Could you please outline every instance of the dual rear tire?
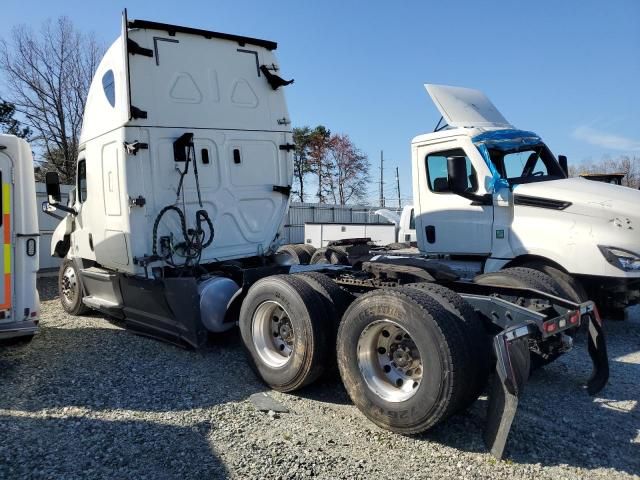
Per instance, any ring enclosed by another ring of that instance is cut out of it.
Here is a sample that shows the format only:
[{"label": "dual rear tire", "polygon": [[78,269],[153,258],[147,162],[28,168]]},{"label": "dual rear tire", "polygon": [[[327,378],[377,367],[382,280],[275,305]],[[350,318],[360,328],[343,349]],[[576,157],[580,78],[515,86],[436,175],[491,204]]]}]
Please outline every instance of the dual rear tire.
[{"label": "dual rear tire", "polygon": [[312,257],[316,250],[312,245],[306,244],[288,244],[280,247],[277,252],[279,254],[285,255],[290,258],[291,263],[296,264],[304,265],[308,265],[311,261]]},{"label": "dual rear tire", "polygon": [[474,368],[473,357],[467,349],[464,331],[450,313],[433,296],[418,288],[402,287],[372,291],[355,300],[345,314],[338,333],[337,350],[338,365],[344,386],[353,402],[365,416],[382,428],[404,434],[415,434],[431,428],[468,404],[473,388],[469,383]]},{"label": "dual rear tire", "polygon": [[472,345],[473,329],[478,326],[464,301],[452,291],[436,286],[429,288],[417,286],[375,290],[355,299],[326,276],[317,273],[272,276],[261,280],[250,288],[240,313],[240,328],[243,341],[258,375],[270,386],[279,391],[290,392],[313,382],[337,359],[337,365],[344,385],[352,401],[368,418],[381,427],[404,434],[418,433],[431,427],[473,402],[486,382],[488,351],[480,338],[477,346]]}]

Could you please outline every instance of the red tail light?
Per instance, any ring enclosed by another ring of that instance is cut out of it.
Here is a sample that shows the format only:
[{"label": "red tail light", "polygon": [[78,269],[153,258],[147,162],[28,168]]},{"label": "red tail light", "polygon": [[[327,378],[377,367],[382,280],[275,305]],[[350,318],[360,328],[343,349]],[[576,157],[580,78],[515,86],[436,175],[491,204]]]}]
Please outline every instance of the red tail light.
[{"label": "red tail light", "polygon": [[580,316],[580,315],[579,311],[576,311],[570,316],[568,321],[570,325],[575,325],[579,322]]}]

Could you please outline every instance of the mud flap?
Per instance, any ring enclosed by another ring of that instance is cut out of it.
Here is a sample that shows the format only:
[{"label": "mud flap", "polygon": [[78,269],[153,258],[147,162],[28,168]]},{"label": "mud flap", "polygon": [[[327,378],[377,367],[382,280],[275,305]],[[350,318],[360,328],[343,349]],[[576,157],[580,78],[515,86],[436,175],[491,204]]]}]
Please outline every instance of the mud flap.
[{"label": "mud flap", "polygon": [[594,312],[589,315],[588,332],[588,351],[593,363],[593,368],[591,376],[587,383],[587,391],[589,395],[594,395],[603,389],[608,382],[609,374],[609,366],[605,339],[603,329],[598,314]]},{"label": "mud flap", "polygon": [[507,330],[494,337],[493,346],[496,359],[496,371],[490,380],[489,397],[485,429],[483,435],[486,446],[494,457],[501,459],[504,453],[506,444],[512,423],[516,413],[519,397],[528,378],[530,367],[530,357],[528,343],[528,330],[526,326],[522,326]]}]

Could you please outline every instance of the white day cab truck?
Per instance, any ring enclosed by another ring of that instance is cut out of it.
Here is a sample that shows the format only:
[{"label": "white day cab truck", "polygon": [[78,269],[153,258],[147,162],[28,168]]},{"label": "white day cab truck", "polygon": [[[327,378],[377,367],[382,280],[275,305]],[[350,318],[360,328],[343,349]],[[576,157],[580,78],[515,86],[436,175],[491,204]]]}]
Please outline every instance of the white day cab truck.
[{"label": "white day cab truck", "polygon": [[471,405],[489,385],[489,411],[484,437],[494,456],[502,456],[512,420],[533,359],[544,364],[569,349],[579,325],[588,325],[588,345],[595,372],[587,384],[590,395],[602,389],[608,380],[608,361],[602,328],[593,302],[569,300],[550,277],[541,274],[529,278],[526,269],[505,270],[500,277],[481,276],[478,281],[464,281],[444,264],[421,258],[379,258],[358,266],[292,266],[276,251],[280,244],[279,232],[287,211],[292,177],[292,132],[284,91],[290,82],[281,78],[274,42],[141,20],[129,21],[124,13],[121,35],[107,51],[96,72],[87,98],[77,171],[77,184],[67,203],[62,203],[56,174],[46,177],[50,206],[68,213],[53,234],[52,253],[64,258],[58,278],[63,309],[77,316],[91,308],[115,317],[136,332],[194,348],[204,345],[208,335],[238,326],[251,364],[268,386],[289,393],[311,383],[336,361],[350,399],[368,418],[383,428],[406,434],[422,432]]},{"label": "white day cab truck", "polygon": [[36,277],[39,266],[39,236],[35,190],[34,169],[31,149],[28,143],[24,140],[12,135],[0,134],[0,229],[2,241],[2,254],[0,260],[0,346],[8,339],[22,342],[31,340],[38,330],[40,306],[38,293],[36,287]]},{"label": "white day cab truck", "polygon": [[[566,290],[574,301],[594,300],[604,317],[614,319],[624,319],[624,309],[640,301],[640,191],[608,183],[590,181],[583,178],[567,178],[567,158],[559,155],[559,163],[539,136],[532,132],[519,130],[510,125],[484,94],[473,89],[436,85],[425,85],[442,117],[434,132],[418,136],[412,140],[412,160],[416,239],[420,255],[445,263],[464,279],[484,273],[497,272],[507,268],[531,268],[549,275]],[[351,263],[363,260],[357,242],[343,242],[329,249],[347,252],[354,249],[358,254],[352,259],[341,253],[324,254],[326,263]]]}]

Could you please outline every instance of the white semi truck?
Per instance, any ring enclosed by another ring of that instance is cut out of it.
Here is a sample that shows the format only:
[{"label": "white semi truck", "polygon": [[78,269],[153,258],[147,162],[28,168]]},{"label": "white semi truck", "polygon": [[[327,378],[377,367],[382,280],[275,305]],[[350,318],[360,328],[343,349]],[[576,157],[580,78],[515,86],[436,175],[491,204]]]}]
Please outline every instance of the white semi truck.
[{"label": "white semi truck", "polygon": [[129,21],[124,13],[121,33],[99,65],[89,92],[82,133],[75,194],[63,205],[55,173],[46,177],[50,204],[68,214],[53,233],[52,254],[64,257],[59,276],[61,304],[71,315],[94,309],[123,320],[133,331],[196,348],[206,343],[208,332],[220,332],[238,325],[248,356],[258,375],[271,387],[288,393],[309,384],[336,360],[346,389],[357,407],[376,424],[396,432],[414,433],[426,430],[473,403],[490,382],[486,442],[496,456],[501,456],[532,357],[546,363],[569,349],[572,343],[570,336],[581,324],[589,324],[589,348],[595,371],[587,386],[591,395],[603,388],[608,379],[608,363],[602,327],[593,303],[568,300],[561,288],[545,275],[527,276],[528,270],[513,269],[472,281],[462,281],[449,267],[426,259],[381,258],[356,267],[323,267],[324,274],[297,266],[298,274],[275,253],[281,242],[278,234],[288,206],[292,172],[292,137],[284,90],[291,81],[284,80],[274,54],[275,42],[140,20]]},{"label": "white semi truck", "polygon": [[0,340],[17,339],[21,341],[30,340],[38,330],[40,308],[38,292],[36,288],[36,277],[39,266],[38,254],[39,238],[35,190],[34,169],[31,149],[28,143],[24,140],[12,135],[0,134],[0,211],[0,229],[3,247],[0,264]]}]

